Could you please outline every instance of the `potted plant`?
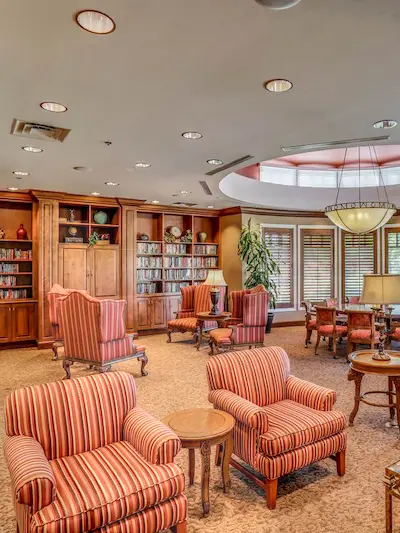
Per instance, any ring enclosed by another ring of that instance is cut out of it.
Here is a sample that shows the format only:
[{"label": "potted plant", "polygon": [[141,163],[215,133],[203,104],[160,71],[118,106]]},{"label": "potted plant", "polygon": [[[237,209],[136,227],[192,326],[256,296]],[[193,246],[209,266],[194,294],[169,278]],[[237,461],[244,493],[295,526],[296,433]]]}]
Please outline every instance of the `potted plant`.
[{"label": "potted plant", "polygon": [[271,310],[268,313],[268,317],[266,330],[267,334],[271,331],[274,314],[272,310],[276,308],[277,292],[277,287],[273,278],[280,273],[279,267],[272,257],[272,254],[265,242],[261,237],[259,227],[253,227],[251,223],[251,219],[249,219],[248,224],[243,226],[240,238],[238,244],[238,254],[245,265],[245,270],[246,278],[244,284],[246,289],[252,289],[261,283],[270,294],[269,305]]}]

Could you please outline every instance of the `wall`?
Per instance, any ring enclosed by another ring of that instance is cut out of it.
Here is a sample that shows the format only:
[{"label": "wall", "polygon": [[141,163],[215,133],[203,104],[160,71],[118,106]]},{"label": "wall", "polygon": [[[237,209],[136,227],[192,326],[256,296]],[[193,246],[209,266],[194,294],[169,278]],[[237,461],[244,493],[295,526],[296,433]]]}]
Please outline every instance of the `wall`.
[{"label": "wall", "polygon": [[240,237],[242,226],[242,214],[238,213],[238,214],[223,216],[220,219],[221,245],[221,267],[224,273],[224,277],[228,285],[230,291],[235,290],[241,290],[243,285],[242,268],[242,263],[237,253],[237,244]]}]

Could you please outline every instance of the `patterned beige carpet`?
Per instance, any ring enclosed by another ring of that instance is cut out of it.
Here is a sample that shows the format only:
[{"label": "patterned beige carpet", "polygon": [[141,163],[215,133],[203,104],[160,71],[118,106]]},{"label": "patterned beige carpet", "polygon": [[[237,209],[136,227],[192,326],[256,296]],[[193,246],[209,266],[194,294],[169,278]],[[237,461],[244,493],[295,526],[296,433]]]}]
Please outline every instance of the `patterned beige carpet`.
[{"label": "patterned beige carpet", "polygon": [[[186,490],[189,503],[189,533],[196,533],[278,533],[379,533],[384,532],[384,490],[382,482],[385,466],[400,459],[399,433],[397,429],[383,426],[389,415],[385,410],[362,405],[354,427],[349,429],[349,442],[346,477],[337,477],[334,461],[326,460],[302,470],[281,480],[279,485],[277,510],[267,511],[262,491],[231,468],[232,487],[230,494],[222,494],[219,471],[213,466],[211,484],[211,514],[206,520],[201,517],[199,456],[197,460],[196,484]],[[149,377],[139,378],[139,364],[135,361],[113,367],[137,375],[138,403],[156,416],[161,417],[172,411],[192,407],[208,406],[205,366],[209,356],[206,347],[199,352],[194,349],[189,336],[176,335],[172,338],[180,342],[165,344],[165,334],[142,338],[149,357]],[[353,384],[347,381],[348,366],[345,361],[344,347],[339,348],[339,360],[334,360],[325,345],[321,346],[319,356],[314,356],[313,349],[303,349],[303,327],[277,328],[266,339],[266,344],[283,346],[291,357],[292,373],[302,378],[335,389],[338,394],[337,408],[342,409],[348,416],[352,407]],[[51,351],[26,350],[0,351],[0,379],[1,408],[8,392],[19,387],[61,379],[64,375],[60,362],[51,362]],[[8,472],[2,456],[0,456],[0,533],[15,533],[16,527],[10,493]],[[370,390],[386,388],[382,378],[366,377],[363,384]],[[72,376],[83,376],[90,372],[87,367],[75,364],[72,368]],[[178,457],[178,462],[187,472],[187,451],[183,450]],[[395,512],[395,531],[400,532],[400,513]],[[1,412],[1,440],[4,434],[3,410]]]}]

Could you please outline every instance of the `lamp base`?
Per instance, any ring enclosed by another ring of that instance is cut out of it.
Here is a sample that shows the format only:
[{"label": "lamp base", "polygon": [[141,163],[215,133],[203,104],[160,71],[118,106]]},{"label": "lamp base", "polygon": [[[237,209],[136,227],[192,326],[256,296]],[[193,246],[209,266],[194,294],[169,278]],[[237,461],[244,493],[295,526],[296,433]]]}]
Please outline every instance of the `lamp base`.
[{"label": "lamp base", "polygon": [[389,354],[383,350],[381,353],[378,349],[377,353],[376,351],[372,357],[373,360],[380,361],[387,361],[391,360],[391,358]]},{"label": "lamp base", "polygon": [[217,315],[219,314],[218,301],[219,303],[220,292],[219,288],[215,287],[212,287],[210,291],[210,295],[212,304],[212,308],[210,312],[210,315]]},{"label": "lamp base", "polygon": [[372,359],[378,361],[389,361],[391,358],[389,354],[385,350],[385,343],[386,339],[385,328],[386,327],[385,322],[385,315],[383,305],[380,305],[378,309],[379,329],[380,336],[379,338],[378,351],[373,354]]}]

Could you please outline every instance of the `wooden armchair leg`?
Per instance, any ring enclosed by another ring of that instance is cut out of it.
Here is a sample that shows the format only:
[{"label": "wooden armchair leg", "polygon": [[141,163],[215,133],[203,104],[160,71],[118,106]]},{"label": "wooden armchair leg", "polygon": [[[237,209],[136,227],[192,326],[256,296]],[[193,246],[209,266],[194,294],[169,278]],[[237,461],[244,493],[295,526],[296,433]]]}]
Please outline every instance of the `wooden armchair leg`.
[{"label": "wooden armchair leg", "polygon": [[171,343],[172,339],[171,340],[171,335],[172,331],[169,329],[167,329],[166,332],[167,337],[167,341],[165,342],[170,343]]},{"label": "wooden armchair leg", "polygon": [[183,522],[181,522],[171,527],[171,532],[174,533],[187,533],[187,522],[186,520]]},{"label": "wooden armchair leg", "polygon": [[140,361],[141,361],[141,375],[143,376],[147,376],[148,374],[147,370],[145,370],[145,366],[146,366],[148,362],[148,358],[146,354],[144,354],[137,359]]},{"label": "wooden armchair leg", "polygon": [[345,472],[345,455],[346,451],[344,450],[340,452],[339,451],[336,455],[336,459],[337,471],[338,476],[344,476]]},{"label": "wooden armchair leg", "polygon": [[308,344],[310,344],[311,340],[312,330],[308,330],[306,331],[305,348],[308,348]]},{"label": "wooden armchair leg", "polygon": [[319,333],[317,334],[317,338],[315,346],[315,355],[318,355],[318,348],[320,341],[320,339],[321,337]]},{"label": "wooden armchair leg", "polygon": [[278,479],[273,479],[275,480],[266,480],[265,485],[265,493],[267,504],[268,509],[272,509],[271,510],[275,509],[276,505],[277,495],[278,483]]},{"label": "wooden armchair leg", "polygon": [[66,373],[66,376],[64,376],[63,380],[70,379],[71,377],[70,368],[73,363],[73,361],[68,360],[64,359],[63,362],[62,366]]}]

